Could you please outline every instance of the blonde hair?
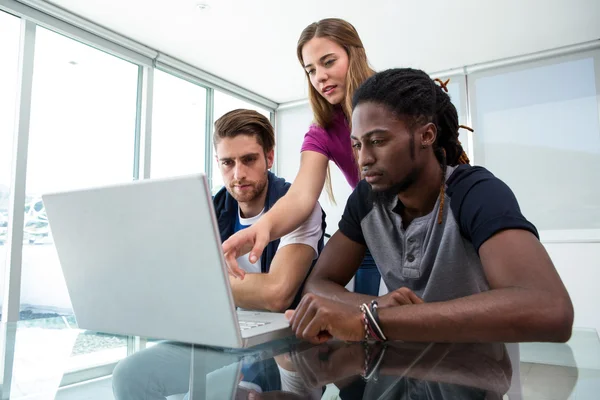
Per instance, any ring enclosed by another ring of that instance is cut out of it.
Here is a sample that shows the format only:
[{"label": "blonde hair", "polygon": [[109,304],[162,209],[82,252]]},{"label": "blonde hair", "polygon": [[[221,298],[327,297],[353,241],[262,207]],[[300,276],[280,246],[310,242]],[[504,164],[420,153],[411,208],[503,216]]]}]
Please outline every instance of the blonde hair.
[{"label": "blonde hair", "polygon": [[[354,26],[345,20],[334,18],[327,18],[311,24],[302,31],[297,46],[297,56],[300,63],[304,67],[302,52],[304,45],[313,38],[326,38],[336,43],[345,49],[349,59],[345,85],[346,91],[341,107],[347,121],[351,125],[352,98],[355,91],[364,81],[376,72],[369,65],[363,44]],[[309,99],[316,124],[326,129],[331,125],[334,115],[334,107],[316,90],[308,78],[308,87]],[[328,164],[325,186],[329,199],[335,204],[331,181],[330,169]]]}]

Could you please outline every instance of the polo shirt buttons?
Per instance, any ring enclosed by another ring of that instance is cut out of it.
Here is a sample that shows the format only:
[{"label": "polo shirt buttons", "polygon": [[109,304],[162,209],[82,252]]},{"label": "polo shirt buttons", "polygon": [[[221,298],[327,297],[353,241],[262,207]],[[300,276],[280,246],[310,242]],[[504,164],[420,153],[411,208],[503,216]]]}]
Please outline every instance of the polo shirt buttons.
[{"label": "polo shirt buttons", "polygon": [[415,259],[414,255],[410,254],[407,257],[407,261],[409,262],[413,262]]}]

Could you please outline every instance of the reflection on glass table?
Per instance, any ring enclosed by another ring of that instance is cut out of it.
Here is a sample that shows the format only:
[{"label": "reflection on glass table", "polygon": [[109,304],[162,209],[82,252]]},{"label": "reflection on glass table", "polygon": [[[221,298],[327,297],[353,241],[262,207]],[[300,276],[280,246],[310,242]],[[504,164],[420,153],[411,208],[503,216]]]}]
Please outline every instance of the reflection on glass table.
[{"label": "reflection on glass table", "polygon": [[[77,329],[71,317],[32,320],[2,325],[2,338],[6,338],[5,371],[1,393],[4,398],[19,399],[41,398],[48,399],[165,399],[172,400],[205,399],[384,399],[594,399],[600,389],[600,341],[595,330],[576,329],[572,339],[568,344],[530,343],[518,344],[457,344],[447,343],[421,344],[394,342],[365,344],[332,341],[316,346],[299,341],[292,337],[244,350],[214,348],[152,339],[152,347],[127,355],[126,338],[100,333],[94,334]],[[104,345],[104,358],[77,364],[74,360],[84,356],[86,346]],[[104,379],[89,380],[85,374],[90,371],[89,365],[107,369]],[[74,376],[79,376],[80,384],[68,386],[76,381]]]},{"label": "reflection on glass table", "polygon": [[368,398],[402,398],[403,393],[410,394],[410,398],[427,398],[428,393],[439,393],[444,398],[500,398],[510,389],[512,372],[511,361],[504,345],[498,344],[424,344],[389,343],[385,344],[342,343],[334,341],[317,347],[292,343],[277,350],[276,345],[249,354],[223,351],[174,343],[165,342],[131,356],[120,362],[113,374],[113,386],[116,399],[163,399],[168,396],[180,394],[195,398],[231,398],[236,391],[236,398],[303,398],[320,399],[327,385],[334,384],[341,392]]}]

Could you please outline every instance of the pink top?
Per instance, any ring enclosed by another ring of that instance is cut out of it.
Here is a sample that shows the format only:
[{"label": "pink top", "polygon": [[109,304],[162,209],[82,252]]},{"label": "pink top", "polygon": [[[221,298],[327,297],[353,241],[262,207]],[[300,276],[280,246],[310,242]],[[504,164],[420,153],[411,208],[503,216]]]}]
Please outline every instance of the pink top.
[{"label": "pink top", "polygon": [[311,125],[308,132],[305,134],[304,141],[301,148],[301,152],[306,151],[314,151],[324,155],[338,166],[344,175],[347,181],[354,190],[360,179],[358,169],[352,151],[350,135],[350,128],[342,111],[336,111],[331,125],[327,130],[315,124]]}]

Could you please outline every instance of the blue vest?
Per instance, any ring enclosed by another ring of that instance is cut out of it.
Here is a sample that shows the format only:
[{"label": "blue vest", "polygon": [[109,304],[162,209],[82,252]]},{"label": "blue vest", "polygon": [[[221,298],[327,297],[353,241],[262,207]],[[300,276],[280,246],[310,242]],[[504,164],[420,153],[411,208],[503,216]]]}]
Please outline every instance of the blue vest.
[{"label": "blue vest", "polygon": [[[224,186],[213,198],[213,202],[216,214],[222,243],[229,238],[235,231],[235,225],[238,215],[238,203],[227,191]],[[282,197],[286,194],[292,184],[279,177],[268,171],[268,183],[267,194],[264,208],[265,213]],[[264,250],[261,259],[261,272],[265,273],[269,272],[271,263],[276,253],[280,240],[278,239],[269,243]],[[318,243],[318,249],[319,255],[322,250],[324,243],[324,236],[326,225],[325,219],[326,217],[324,210],[322,213],[322,234]],[[302,285],[292,305],[294,308],[300,298],[303,287]],[[316,261],[316,259],[311,266],[311,271]]]}]

